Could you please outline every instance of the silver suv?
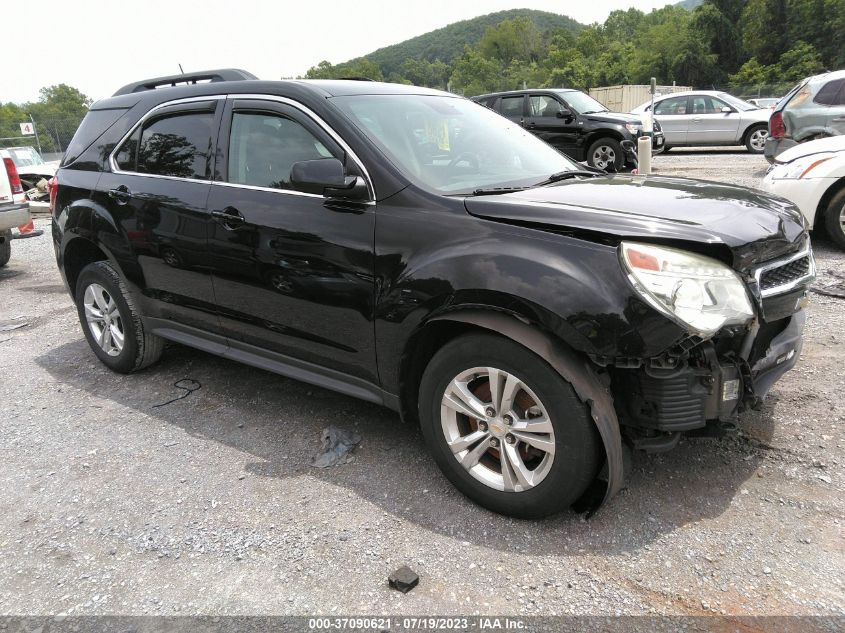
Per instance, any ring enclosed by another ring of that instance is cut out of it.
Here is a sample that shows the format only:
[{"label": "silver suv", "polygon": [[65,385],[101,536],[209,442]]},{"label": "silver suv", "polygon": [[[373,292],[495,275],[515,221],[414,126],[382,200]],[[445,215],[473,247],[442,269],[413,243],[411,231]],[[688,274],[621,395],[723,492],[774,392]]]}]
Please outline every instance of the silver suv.
[{"label": "silver suv", "polygon": [[845,69],[807,78],[792,89],[777,105],[771,115],[769,122],[769,134],[767,138],[764,155],[771,164],[777,155],[799,143],[815,139],[845,134]]}]

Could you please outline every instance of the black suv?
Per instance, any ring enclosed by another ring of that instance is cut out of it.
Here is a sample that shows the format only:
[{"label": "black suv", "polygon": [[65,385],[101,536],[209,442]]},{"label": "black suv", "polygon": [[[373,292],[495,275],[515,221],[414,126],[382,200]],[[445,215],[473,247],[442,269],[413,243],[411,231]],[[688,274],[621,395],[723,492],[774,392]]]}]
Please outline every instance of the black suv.
[{"label": "black suv", "polygon": [[[471,98],[524,127],[556,148],[578,161],[585,161],[591,166],[604,170],[616,172],[623,169],[629,158],[621,144],[625,140],[636,142],[644,134],[642,121],[639,115],[611,112],[599,102],[581,91],[570,89],[536,89],[493,93]],[[654,120],[653,141],[653,154],[664,150],[664,136],[659,124]]]},{"label": "black suv", "polygon": [[744,407],[755,405],[796,361],[801,348],[804,301],[814,270],[805,222],[790,203],[752,190],[679,178],[608,175],[589,171],[506,119],[459,96],[410,86],[352,81],[258,81],[242,71],[225,70],[134,83],[92,106],[68,148],[59,171],[52,227],[57,261],[75,303],[84,334],[97,358],[117,372],[134,372],[156,362],[167,339],[393,408],[421,428],[435,461],[459,490],[494,511],[524,517],[545,516],[576,502],[587,508],[613,496],[623,482],[623,444],[652,451],[671,448],[683,432],[716,433]]}]

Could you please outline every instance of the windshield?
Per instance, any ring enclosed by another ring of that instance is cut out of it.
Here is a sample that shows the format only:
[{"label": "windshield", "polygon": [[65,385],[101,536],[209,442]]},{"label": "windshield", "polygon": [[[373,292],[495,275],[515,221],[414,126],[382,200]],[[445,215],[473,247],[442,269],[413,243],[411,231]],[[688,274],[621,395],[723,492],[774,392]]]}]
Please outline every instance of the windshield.
[{"label": "windshield", "polygon": [[336,96],[332,100],[373,143],[411,180],[427,189],[446,194],[469,194],[479,189],[495,187],[523,187],[532,186],[558,172],[582,169],[579,165],[516,124],[479,104],[458,97],[400,94],[387,95]]},{"label": "windshield", "polygon": [[25,167],[40,165],[44,164],[43,160],[36,150],[30,147],[24,147],[22,148],[11,148],[9,151],[15,165],[18,169]]},{"label": "windshield", "polygon": [[718,93],[717,96],[735,108],[740,111],[747,111],[760,109],[760,106],[755,105],[726,93]]},{"label": "windshield", "polygon": [[558,93],[569,105],[573,109],[580,114],[586,114],[598,112],[606,112],[609,110],[602,104],[588,95],[578,91],[559,91]]}]

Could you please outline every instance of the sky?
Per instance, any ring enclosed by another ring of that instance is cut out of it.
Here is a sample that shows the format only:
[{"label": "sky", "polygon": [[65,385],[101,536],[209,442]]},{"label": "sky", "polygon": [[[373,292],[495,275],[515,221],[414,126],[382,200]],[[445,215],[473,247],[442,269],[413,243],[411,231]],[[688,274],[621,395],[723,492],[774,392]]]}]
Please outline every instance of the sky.
[{"label": "sky", "polygon": [[264,79],[299,76],[324,59],[336,64],[464,19],[505,9],[531,8],[564,14],[582,23],[603,22],[611,11],[635,7],[646,12],[673,2],[663,0],[461,0],[388,1],[380,0],[204,0],[41,0],[35,13],[19,12],[20,28],[4,28],[0,46],[6,63],[0,77],[0,102],[36,101],[41,87],[63,83],[77,88],[94,100],[109,96],[121,86],[137,80],[179,73],[179,63],[186,72],[226,67],[243,68]]}]

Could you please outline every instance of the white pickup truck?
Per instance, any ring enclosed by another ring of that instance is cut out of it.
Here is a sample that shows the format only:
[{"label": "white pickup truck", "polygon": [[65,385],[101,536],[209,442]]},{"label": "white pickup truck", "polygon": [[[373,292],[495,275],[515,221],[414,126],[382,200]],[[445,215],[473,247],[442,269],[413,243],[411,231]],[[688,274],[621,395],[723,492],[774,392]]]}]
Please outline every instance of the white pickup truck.
[{"label": "white pickup truck", "polygon": [[30,219],[29,205],[25,198],[23,187],[17,170],[11,156],[7,150],[0,149],[0,160],[3,164],[3,168],[0,168],[0,267],[5,266],[9,261],[11,254],[11,240],[12,236],[11,229],[27,223]]}]

